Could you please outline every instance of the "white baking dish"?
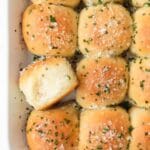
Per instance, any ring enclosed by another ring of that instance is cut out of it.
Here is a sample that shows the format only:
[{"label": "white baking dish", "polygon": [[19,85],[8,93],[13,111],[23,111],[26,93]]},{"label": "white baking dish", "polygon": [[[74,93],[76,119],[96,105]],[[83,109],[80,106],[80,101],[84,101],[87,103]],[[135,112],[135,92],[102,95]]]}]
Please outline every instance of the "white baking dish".
[{"label": "white baking dish", "polygon": [[7,1],[0,0],[0,66],[1,70],[0,77],[0,98],[1,96],[0,101],[0,136],[0,149],[5,149],[7,150],[9,145],[8,142],[8,110],[8,94],[7,90],[8,84],[8,49],[7,50],[8,44],[8,39],[7,32],[8,34],[7,27],[7,7]]},{"label": "white baking dish", "polygon": [[[1,101],[0,108],[0,130],[1,128],[0,137],[1,144],[0,145],[0,150],[24,150],[28,149],[25,138],[25,127],[26,121],[29,111],[29,106],[24,99],[23,95],[19,92],[18,83],[19,72],[20,68],[27,66],[27,64],[31,63],[33,56],[27,51],[23,41],[22,42],[21,27],[21,22],[22,14],[26,7],[30,4],[30,0],[0,0],[0,57],[0,66],[2,73],[0,73],[0,103]],[[74,92],[65,98],[65,101],[74,97]]]},{"label": "white baking dish", "polygon": [[1,42],[0,47],[1,45],[1,55],[0,60],[1,60],[0,64],[3,69],[1,76],[0,82],[1,84],[1,109],[1,118],[2,122],[1,127],[1,141],[1,145],[0,149],[7,150],[7,149],[16,150],[23,150],[27,149],[24,136],[26,114],[27,112],[26,107],[28,106],[24,100],[22,101],[21,99],[22,97],[19,91],[18,86],[18,82],[19,68],[25,66],[28,62],[29,64],[29,59],[27,51],[25,51],[23,45],[21,41],[20,26],[21,19],[21,15],[24,9],[27,5],[29,3],[28,0],[16,0],[6,1],[8,0],[3,1],[1,0],[0,4],[1,16],[1,37],[0,35]]}]

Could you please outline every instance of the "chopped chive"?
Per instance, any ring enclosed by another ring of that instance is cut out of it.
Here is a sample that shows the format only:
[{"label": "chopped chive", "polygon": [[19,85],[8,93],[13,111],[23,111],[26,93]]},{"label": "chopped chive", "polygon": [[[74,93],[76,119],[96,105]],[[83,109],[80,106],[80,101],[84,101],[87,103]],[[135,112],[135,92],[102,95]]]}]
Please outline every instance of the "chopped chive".
[{"label": "chopped chive", "polygon": [[55,23],[56,21],[55,16],[54,18],[51,14],[50,17],[50,22]]}]

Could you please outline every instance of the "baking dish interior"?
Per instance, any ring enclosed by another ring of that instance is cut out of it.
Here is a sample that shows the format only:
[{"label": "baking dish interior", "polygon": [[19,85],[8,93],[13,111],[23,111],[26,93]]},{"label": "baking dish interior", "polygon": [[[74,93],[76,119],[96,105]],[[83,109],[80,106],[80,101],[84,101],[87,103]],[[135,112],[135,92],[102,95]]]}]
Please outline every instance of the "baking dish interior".
[{"label": "baking dish interior", "polygon": [[8,77],[9,79],[8,84],[9,84],[8,88],[9,94],[8,93],[9,105],[9,109],[8,107],[9,112],[8,116],[9,116],[8,120],[9,130],[8,134],[9,140],[9,145],[11,150],[23,150],[27,149],[26,145],[25,136],[25,125],[28,114],[29,113],[31,108],[29,106],[25,101],[22,93],[19,91],[18,84],[19,71],[25,66],[31,62],[32,57],[26,50],[26,48],[23,41],[21,33],[21,22],[22,14],[24,10],[29,3],[29,0],[22,0],[24,1],[16,0],[10,0],[8,4],[8,18],[9,38],[9,48],[8,46],[9,52],[9,61],[8,72],[9,76]]}]

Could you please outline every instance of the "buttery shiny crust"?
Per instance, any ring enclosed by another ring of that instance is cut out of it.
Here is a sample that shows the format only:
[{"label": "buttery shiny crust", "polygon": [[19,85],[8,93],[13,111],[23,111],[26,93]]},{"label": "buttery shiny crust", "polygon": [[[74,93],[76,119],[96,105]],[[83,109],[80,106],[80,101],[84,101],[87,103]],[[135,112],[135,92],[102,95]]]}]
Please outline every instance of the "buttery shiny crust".
[{"label": "buttery shiny crust", "polygon": [[130,75],[129,92],[129,96],[134,103],[135,101],[135,105],[136,105],[140,107],[150,108],[150,59],[143,58],[138,58],[136,59],[130,63]]},{"label": "buttery shiny crust", "polygon": [[48,58],[45,60],[38,61],[30,65],[21,72],[19,83],[21,91],[23,92],[26,98],[27,102],[35,108],[40,110],[45,109],[49,107],[55,103],[59,101],[65,96],[67,95],[74,90],[78,83],[75,74],[72,69],[71,66],[68,61],[64,58]]},{"label": "buttery shiny crust", "polygon": [[112,2],[123,3],[124,0],[83,0],[86,6],[90,6],[100,4],[104,4],[110,2]]},{"label": "buttery shiny crust", "polygon": [[44,2],[51,3],[52,4],[63,5],[73,7],[75,7],[79,4],[80,0],[31,0],[32,2],[36,4],[40,4]]},{"label": "buttery shiny crust", "polygon": [[58,108],[52,109],[45,111],[40,111],[34,110],[29,117],[26,130],[27,140],[30,150],[77,150],[78,148],[79,125],[78,115],[78,111],[71,105],[68,105]]},{"label": "buttery shiny crust", "polygon": [[62,6],[60,6],[52,5],[47,3],[38,4],[38,5],[34,4],[30,5],[25,11],[23,17],[23,26],[22,24],[23,31],[23,35],[24,39],[29,51],[34,54],[39,55],[51,55],[64,56],[68,57],[73,55],[77,46],[77,24],[78,16],[76,12],[70,8]]},{"label": "buttery shiny crust", "polygon": [[143,126],[141,125],[149,124],[150,126],[150,110],[149,109],[145,109],[136,107],[132,107],[129,112],[130,114],[131,125],[135,128],[136,127]]},{"label": "buttery shiny crust", "polygon": [[132,0],[132,5],[136,7],[141,7],[149,3],[149,0]]},{"label": "buttery shiny crust", "polygon": [[130,16],[128,11],[123,7],[121,5],[115,4],[108,4],[104,5],[101,5],[93,6],[83,9],[80,14],[79,21],[79,27],[78,31],[79,41],[79,48],[82,53],[87,56],[94,56],[113,55],[118,55],[129,48],[131,42],[132,30],[132,20]]},{"label": "buttery shiny crust", "polygon": [[122,102],[126,94],[127,89],[128,85],[128,71],[125,60],[121,58],[101,58],[97,59],[91,58],[85,58],[78,64],[77,69],[77,76],[79,80],[79,86],[77,89],[76,99],[79,104],[83,107],[88,108],[94,108],[109,105],[114,105],[119,103]]},{"label": "buttery shiny crust", "polygon": [[141,126],[137,128],[135,128],[132,132],[132,137],[129,150],[149,150],[150,148],[150,125],[145,125]]},{"label": "buttery shiny crust", "polygon": [[134,33],[131,49],[132,52],[139,56],[146,57],[150,57],[150,7],[144,7],[139,9],[135,12],[134,17],[134,23],[133,25]]},{"label": "buttery shiny crust", "polygon": [[114,108],[109,108],[96,110],[86,110],[81,113],[80,123],[80,127],[79,146],[79,150],[111,150],[119,150],[119,149],[123,150],[127,150],[128,141],[128,137],[129,135],[128,131],[130,124],[128,115],[125,110],[122,109],[118,107]]}]

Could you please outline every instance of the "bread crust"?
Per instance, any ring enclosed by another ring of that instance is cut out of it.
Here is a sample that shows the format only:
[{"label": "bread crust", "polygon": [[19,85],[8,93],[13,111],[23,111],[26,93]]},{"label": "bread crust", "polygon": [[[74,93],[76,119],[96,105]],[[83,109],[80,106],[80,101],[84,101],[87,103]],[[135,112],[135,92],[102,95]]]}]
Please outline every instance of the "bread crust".
[{"label": "bread crust", "polygon": [[149,2],[147,1],[149,0],[132,0],[132,5],[136,7],[142,7]]},{"label": "bread crust", "polygon": [[60,106],[56,108],[50,109],[46,111],[40,111],[34,110],[31,114],[28,119],[26,131],[27,140],[30,150],[46,150],[55,149],[76,150],[78,149],[78,141],[79,127],[78,110],[75,108],[73,103],[64,106]]},{"label": "bread crust", "polygon": [[128,115],[126,111],[119,107],[115,107],[117,108],[109,108],[90,110],[85,110],[81,113],[80,122],[80,131],[79,146],[79,150],[88,149],[100,149],[100,148],[105,150],[108,149],[118,150],[119,149],[126,150],[128,143],[128,135],[129,137],[128,129],[130,125],[129,119]]},{"label": "bread crust", "polygon": [[78,33],[79,39],[78,37],[79,48],[82,53],[86,56],[92,56],[96,57],[103,56],[114,56],[119,55],[124,51],[128,49],[131,43],[132,29],[132,20],[130,16],[128,11],[123,7],[121,5],[115,4],[108,4],[104,5],[101,5],[93,6],[83,9],[80,14],[79,21],[79,26]]},{"label": "bread crust", "polygon": [[131,141],[129,150],[140,150],[138,149],[145,150],[149,150],[150,148],[150,125],[142,125],[142,126],[135,128],[132,132],[132,139]]},{"label": "bread crust", "polygon": [[79,85],[77,89],[76,99],[77,101],[82,107],[87,108],[94,108],[117,104],[123,101],[127,91],[128,85],[128,70],[126,66],[126,63],[124,59],[117,57],[119,58],[101,58],[97,59],[91,58],[86,58],[82,60],[81,61],[78,65],[77,68],[77,76],[80,84]]},{"label": "bread crust", "polygon": [[150,108],[150,59],[146,58],[138,58],[136,59],[130,63],[130,74],[129,91],[129,95],[130,99],[134,102],[134,104],[140,107]]},{"label": "bread crust", "polygon": [[131,47],[131,51],[137,55],[137,56],[144,57],[150,57],[150,35],[149,37],[150,33],[150,7],[144,7],[139,9],[134,13],[133,18],[134,16],[134,27],[133,25],[134,31],[133,38]]},{"label": "bread crust", "polygon": [[71,67],[71,66],[68,61],[64,58],[56,57],[58,58],[50,57],[45,60],[41,60],[34,63],[25,68],[21,73],[19,81],[20,88],[23,93],[24,93],[29,104],[33,106],[36,109],[42,110],[47,108],[51,106],[62,99],[64,97],[74,90],[78,83],[76,76]]},{"label": "bread crust", "polygon": [[33,4],[28,7],[25,11],[23,15],[23,17],[22,30],[24,39],[29,51],[34,54],[38,55],[53,56],[63,56],[68,57],[72,56],[75,52],[77,45],[77,28],[78,16],[76,12],[72,9],[67,7],[48,4],[47,3],[44,3],[40,4]]},{"label": "bread crust", "polygon": [[103,1],[95,0],[83,0],[86,6],[90,6],[99,4],[103,4],[111,2],[117,3],[121,3],[122,4],[124,0],[101,0]]},{"label": "bread crust", "polygon": [[75,7],[79,4],[80,0],[30,0],[35,4],[40,4],[44,2],[50,3],[58,5],[63,5],[73,7]]},{"label": "bread crust", "polygon": [[143,125],[150,124],[150,110],[148,109],[141,108],[137,107],[132,107],[129,112],[130,116],[131,123],[134,129],[135,128]]}]

